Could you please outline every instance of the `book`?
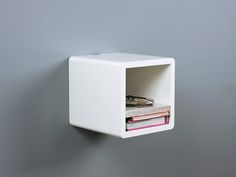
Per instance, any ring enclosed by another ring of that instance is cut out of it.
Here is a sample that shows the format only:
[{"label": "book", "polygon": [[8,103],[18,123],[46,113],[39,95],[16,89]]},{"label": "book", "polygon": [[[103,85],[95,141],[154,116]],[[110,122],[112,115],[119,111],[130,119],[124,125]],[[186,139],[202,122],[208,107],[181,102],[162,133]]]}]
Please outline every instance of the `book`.
[{"label": "book", "polygon": [[163,125],[168,124],[169,118],[169,116],[165,116],[161,117],[150,119],[139,121],[133,121],[129,120],[126,125],[127,132],[128,131],[137,130],[147,128],[156,127],[154,126],[159,126]]},{"label": "book", "polygon": [[139,115],[131,117],[130,116],[130,120],[135,121],[143,120],[148,119],[155,118],[159,117],[168,116],[170,115],[169,111],[167,111],[165,112],[151,113],[152,114]]},{"label": "book", "polygon": [[141,107],[126,107],[126,117],[130,117],[142,115],[157,113],[162,112],[166,112],[170,111],[170,105],[166,104],[154,104],[153,106]]}]

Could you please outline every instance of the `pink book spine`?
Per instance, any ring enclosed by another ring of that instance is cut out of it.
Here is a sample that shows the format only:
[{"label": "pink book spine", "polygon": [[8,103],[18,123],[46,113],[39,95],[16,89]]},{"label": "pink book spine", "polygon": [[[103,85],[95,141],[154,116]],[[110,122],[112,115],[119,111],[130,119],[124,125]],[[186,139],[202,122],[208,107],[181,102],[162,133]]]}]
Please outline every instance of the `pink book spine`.
[{"label": "pink book spine", "polygon": [[137,128],[129,128],[127,129],[128,131],[137,130],[148,128],[159,126],[168,124],[169,122],[169,116],[165,116],[165,123],[150,125]]},{"label": "pink book spine", "polygon": [[159,126],[167,124],[165,123],[161,123],[163,124],[158,124],[146,126],[137,128],[129,128],[128,131],[137,130],[148,128]]}]

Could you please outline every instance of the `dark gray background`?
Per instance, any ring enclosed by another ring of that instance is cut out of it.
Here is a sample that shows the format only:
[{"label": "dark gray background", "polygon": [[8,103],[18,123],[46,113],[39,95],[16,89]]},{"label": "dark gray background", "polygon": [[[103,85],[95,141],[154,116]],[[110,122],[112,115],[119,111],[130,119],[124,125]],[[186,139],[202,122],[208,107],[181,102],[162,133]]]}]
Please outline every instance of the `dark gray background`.
[{"label": "dark gray background", "polygon": [[[180,1],[162,0],[102,0],[98,1],[86,0],[43,0],[39,1],[25,0],[0,0],[0,177],[119,177],[123,176],[138,177],[236,177],[236,128],[236,73],[235,69],[236,61],[236,0],[184,0]],[[176,57],[176,125],[175,130],[127,139],[122,139],[79,129],[68,126],[68,56],[75,55],[98,53],[105,52],[125,52]]]}]

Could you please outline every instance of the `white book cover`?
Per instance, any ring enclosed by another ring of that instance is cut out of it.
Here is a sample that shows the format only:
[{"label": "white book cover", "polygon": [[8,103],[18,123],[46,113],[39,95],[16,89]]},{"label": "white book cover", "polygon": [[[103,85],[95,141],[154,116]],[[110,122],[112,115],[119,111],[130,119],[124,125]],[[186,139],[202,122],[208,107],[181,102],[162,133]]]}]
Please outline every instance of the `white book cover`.
[{"label": "white book cover", "polygon": [[132,117],[142,115],[156,113],[161,112],[165,112],[170,111],[170,105],[166,104],[154,104],[153,106],[139,107],[126,107],[126,117]]},{"label": "white book cover", "polygon": [[148,119],[161,117],[165,116],[169,116],[170,115],[169,111],[165,112],[161,112],[149,114],[135,116],[131,117],[131,120],[134,121],[138,121]]}]

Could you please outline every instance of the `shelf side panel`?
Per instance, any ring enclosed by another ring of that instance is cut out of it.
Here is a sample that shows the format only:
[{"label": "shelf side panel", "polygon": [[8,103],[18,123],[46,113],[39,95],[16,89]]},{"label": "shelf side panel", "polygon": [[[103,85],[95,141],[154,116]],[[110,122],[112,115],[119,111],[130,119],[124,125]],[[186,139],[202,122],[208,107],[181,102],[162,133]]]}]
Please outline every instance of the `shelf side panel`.
[{"label": "shelf side panel", "polygon": [[92,61],[87,59],[82,60],[75,58],[77,59],[70,59],[69,66],[69,77],[70,119],[70,124],[80,127],[99,132],[117,136],[121,136],[122,129],[124,128],[123,122],[121,118],[124,116],[125,97],[124,82],[124,70],[121,66],[108,63]]}]

